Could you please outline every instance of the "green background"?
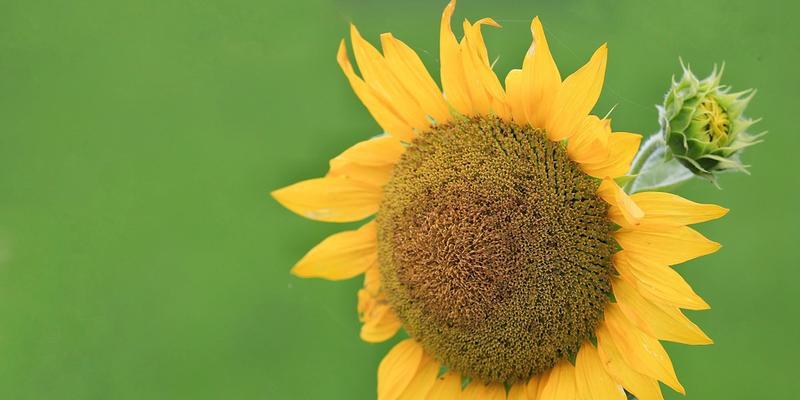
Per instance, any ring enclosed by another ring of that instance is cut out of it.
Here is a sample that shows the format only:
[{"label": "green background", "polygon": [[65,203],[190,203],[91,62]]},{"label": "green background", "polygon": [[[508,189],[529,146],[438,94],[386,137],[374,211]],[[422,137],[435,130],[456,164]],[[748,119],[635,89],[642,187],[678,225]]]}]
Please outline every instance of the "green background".
[{"label": "green background", "polygon": [[[362,2],[353,0],[265,1],[4,1],[0,4],[0,397],[11,399],[365,399],[374,397],[377,364],[389,346],[361,343],[355,308],[360,279],[337,283],[298,279],[287,273],[295,261],[326,235],[350,226],[307,221],[283,209],[267,195],[272,189],[325,173],[327,160],[352,144],[380,132],[347,85],[335,61],[336,47],[353,20],[374,44],[380,32],[391,31],[417,49],[431,70],[438,70],[437,26],[445,1]],[[724,245],[720,253],[677,267],[714,309],[690,314],[717,343],[706,348],[667,344],[690,399],[793,398],[800,388],[796,375],[800,333],[797,299],[800,191],[797,169],[797,66],[800,62],[798,7],[785,1],[658,2],[615,1],[604,4],[587,1],[536,2],[463,0],[455,18],[494,16],[505,28],[486,35],[499,74],[517,66],[530,41],[529,18],[540,14],[562,74],[577,69],[604,40],[610,44],[610,60],[604,92],[596,109],[602,115],[613,106],[615,129],[648,133],[657,130],[655,107],[682,57],[704,75],[715,62],[728,61],[724,81],[738,89],[759,88],[748,115],[765,117],[757,127],[770,130],[767,141],[745,154],[753,174],[724,176],[722,192],[700,181],[686,185],[678,192],[695,200],[723,204],[733,211],[726,217],[699,229]],[[681,398],[667,389],[667,399]]]}]

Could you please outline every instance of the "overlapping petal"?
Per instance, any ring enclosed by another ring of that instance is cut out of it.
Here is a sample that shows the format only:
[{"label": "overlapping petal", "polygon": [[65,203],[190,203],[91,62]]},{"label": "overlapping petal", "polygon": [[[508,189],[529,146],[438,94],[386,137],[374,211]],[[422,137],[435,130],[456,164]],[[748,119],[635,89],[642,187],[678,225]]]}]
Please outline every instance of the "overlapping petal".
[{"label": "overlapping petal", "polygon": [[342,40],[337,55],[337,60],[355,93],[376,121],[384,131],[389,133],[402,140],[409,141],[414,137],[415,133],[411,124],[404,119],[402,115],[394,106],[390,98],[388,98],[386,93],[382,93],[369,86],[364,80],[357,76],[348,58],[345,42],[346,41]]},{"label": "overlapping petal", "polygon": [[567,153],[572,160],[578,163],[587,164],[596,164],[607,160],[610,155],[609,143],[611,135],[611,130],[610,121],[606,119],[600,119],[592,114],[584,118],[583,123],[579,125],[576,132],[569,140],[567,146]]},{"label": "overlapping petal", "polygon": [[638,224],[641,219],[645,216],[644,212],[638,206],[613,179],[605,178],[601,183],[598,189],[598,195],[611,205],[610,209],[618,210],[622,218],[629,225],[634,226]]},{"label": "overlapping petal", "polygon": [[[633,394],[640,400],[663,400],[663,396],[657,380],[653,378],[638,372],[629,366],[623,358],[612,341],[608,338],[610,335],[605,328],[601,328],[602,332],[598,332],[598,353],[602,361],[606,371],[629,392]],[[599,339],[601,334],[603,335],[603,340]]]},{"label": "overlapping petal", "polygon": [[593,108],[599,97],[603,84],[607,60],[607,47],[604,43],[594,54],[586,64],[564,80],[559,88],[551,106],[546,124],[546,130],[550,139],[556,141],[567,139],[575,133],[579,125]]},{"label": "overlapping petal", "polygon": [[662,307],[646,299],[629,283],[621,279],[614,279],[612,285],[617,304],[625,315],[631,321],[642,331],[657,339],[695,345],[712,344],[712,340],[707,336],[675,307]]},{"label": "overlapping petal", "polygon": [[[696,203],[673,194],[664,192],[642,192],[631,195],[632,200],[644,211],[645,217],[634,227],[638,229],[657,229],[682,226],[704,222],[719,218],[727,214],[728,209],[716,205]],[[621,214],[620,209],[611,208],[609,214],[614,222],[625,228],[634,228]]]},{"label": "overlapping petal", "polygon": [[358,143],[330,161],[330,168],[327,177],[343,177],[368,184],[380,188],[388,182],[395,164],[406,149],[399,140],[389,135],[385,135]]},{"label": "overlapping petal", "polygon": [[623,176],[629,171],[632,161],[638,151],[642,136],[638,134],[623,132],[614,132],[609,137],[609,155],[605,160],[595,163],[584,163],[580,164],[583,171],[592,176],[599,178],[603,178],[608,177],[615,178]]},{"label": "overlapping petal", "polygon": [[614,264],[621,277],[634,285],[641,295],[652,301],[665,305],[694,310],[702,310],[710,308],[707,304],[676,271],[666,265],[651,261],[645,258],[630,258],[625,250],[614,254]]},{"label": "overlapping petal", "polygon": [[597,350],[592,344],[587,341],[581,347],[577,355],[575,368],[576,376],[576,383],[578,398],[585,400],[626,400],[627,398],[621,386],[606,372]]},{"label": "overlapping petal", "polygon": [[686,393],[676,376],[671,361],[658,340],[644,333],[628,320],[617,304],[611,303],[605,309],[605,323],[598,328],[596,334],[601,348],[606,342],[618,350],[625,363],[638,372],[661,381],[680,393]]},{"label": "overlapping petal", "polygon": [[381,37],[382,47],[386,61],[394,74],[406,87],[424,111],[434,119],[439,124],[447,122],[452,118],[447,104],[441,91],[430,75],[417,54],[403,42],[397,39],[390,33],[383,33]]},{"label": "overlapping petal", "polygon": [[691,228],[683,226],[656,231],[621,229],[614,234],[616,240],[626,252],[631,259],[645,260],[668,265],[676,265],[695,258],[715,252],[720,248],[720,244],[709,240],[699,233]]}]

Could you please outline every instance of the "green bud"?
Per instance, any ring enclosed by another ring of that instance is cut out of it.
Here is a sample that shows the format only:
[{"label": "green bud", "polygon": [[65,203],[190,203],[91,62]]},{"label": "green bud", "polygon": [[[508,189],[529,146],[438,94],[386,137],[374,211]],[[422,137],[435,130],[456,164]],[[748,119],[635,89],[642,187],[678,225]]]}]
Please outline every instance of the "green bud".
[{"label": "green bud", "polygon": [[665,97],[663,106],[659,106],[659,118],[664,140],[669,149],[667,156],[672,156],[696,175],[709,179],[716,182],[716,173],[731,170],[747,173],[747,168],[740,160],[741,151],[745,148],[761,142],[760,138],[764,133],[756,135],[746,132],[757,121],[746,117],[742,114],[755,93],[753,89],[740,92],[730,92],[730,87],[720,85],[722,70],[715,67],[711,75],[700,81],[683,63],[683,76],[680,81],[673,80],[672,85]]}]

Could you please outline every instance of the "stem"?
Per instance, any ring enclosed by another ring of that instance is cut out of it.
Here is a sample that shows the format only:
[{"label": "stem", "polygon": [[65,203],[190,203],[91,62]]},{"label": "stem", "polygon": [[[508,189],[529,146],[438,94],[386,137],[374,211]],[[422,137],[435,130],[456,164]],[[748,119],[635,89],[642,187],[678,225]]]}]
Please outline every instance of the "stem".
[{"label": "stem", "polygon": [[647,139],[635,158],[628,175],[638,175],[641,171],[642,168],[653,154],[657,151],[660,146],[665,144],[662,139],[661,131],[652,135]]},{"label": "stem", "polygon": [[657,151],[661,145],[666,146],[662,139],[661,141],[662,136],[660,131],[647,138],[647,139],[635,157],[628,174],[632,179],[625,184],[623,188],[624,191],[629,192],[641,171],[644,166]]},{"label": "stem", "polygon": [[628,175],[630,180],[624,184],[624,190],[628,193],[638,192],[643,190],[658,191],[673,188],[682,183],[691,179],[695,176],[675,158],[667,160],[666,155],[669,151],[661,133],[659,132],[650,136],[643,145],[634,160]]}]

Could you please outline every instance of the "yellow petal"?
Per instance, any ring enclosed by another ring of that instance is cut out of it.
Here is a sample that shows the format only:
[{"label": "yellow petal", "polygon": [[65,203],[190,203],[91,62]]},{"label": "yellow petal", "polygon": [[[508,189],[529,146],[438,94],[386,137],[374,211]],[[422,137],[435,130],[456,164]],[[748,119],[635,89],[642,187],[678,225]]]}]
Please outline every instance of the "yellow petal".
[{"label": "yellow petal", "polygon": [[493,19],[485,18],[472,25],[466,19],[463,24],[465,36],[461,43],[462,58],[467,85],[472,99],[474,111],[482,115],[488,115],[491,111],[506,121],[511,119],[510,111],[506,103],[506,96],[500,81],[492,70],[481,31],[481,25],[500,27]]},{"label": "yellow petal", "polygon": [[341,232],[328,237],[308,252],[292,269],[292,273],[302,278],[318,277],[333,280],[339,280],[351,278],[364,272],[377,261],[377,236],[376,223],[372,221],[356,230]]},{"label": "yellow petal", "polygon": [[399,399],[404,400],[417,400],[424,399],[431,389],[437,379],[437,376],[441,367],[439,363],[435,361],[432,357],[426,354],[423,354],[419,369]]},{"label": "yellow petal", "polygon": [[270,194],[282,205],[288,209],[304,217],[315,220],[329,222],[349,222],[361,220],[373,214],[377,211],[382,195],[380,188],[365,183],[352,180],[342,177],[327,177],[307,180],[274,191]]},{"label": "yellow petal", "polygon": [[361,164],[367,166],[376,166],[393,165],[397,163],[404,152],[405,148],[398,139],[387,135],[383,135],[360,142],[354,145],[346,150],[334,159],[343,162],[349,162]]},{"label": "yellow petal", "polygon": [[540,390],[538,400],[573,400],[577,399],[577,394],[575,368],[569,361],[562,359],[543,377],[540,383]]},{"label": "yellow petal", "polygon": [[383,56],[368,42],[362,37],[355,26],[351,24],[351,38],[354,54],[365,83],[385,98],[389,100],[396,111],[411,126],[419,130],[424,130],[429,127],[430,123],[425,113],[405,86],[394,74]]},{"label": "yellow petal", "polygon": [[523,106],[529,123],[533,126],[543,130],[547,125],[547,117],[553,102],[561,85],[561,77],[555,62],[552,57],[540,20],[536,16],[531,23],[533,42],[523,62],[522,93]]},{"label": "yellow petal", "polygon": [[358,143],[330,161],[330,168],[327,177],[344,177],[369,184],[379,188],[383,187],[390,177],[395,164],[406,149],[397,139],[389,135],[385,135]]},{"label": "yellow petal", "polygon": [[440,30],[440,72],[442,85],[446,99],[459,113],[470,116],[474,115],[472,102],[466,80],[459,43],[452,31],[451,26],[451,20],[456,4],[456,0],[451,0],[443,12]]},{"label": "yellow petal", "polygon": [[629,225],[636,225],[645,215],[641,208],[621,189],[613,179],[607,178],[602,181],[598,189],[598,195],[611,205],[610,209],[617,210]]},{"label": "yellow petal", "polygon": [[376,262],[365,271],[364,284],[364,289],[369,293],[374,296],[378,295],[380,291],[381,286],[380,279],[380,272],[378,266],[377,259]]},{"label": "yellow petal", "polygon": [[355,93],[382,129],[401,140],[410,141],[415,135],[411,125],[403,119],[401,115],[396,111],[389,99],[377,92],[356,75],[348,58],[344,40],[342,40],[337,55],[337,60]]},{"label": "yellow petal", "polygon": [[[636,227],[643,229],[684,226],[709,221],[724,216],[730,210],[716,205],[696,203],[673,194],[664,192],[641,192],[631,196],[634,201],[645,211],[645,217]],[[609,215],[614,221],[623,227],[628,228],[632,227],[619,218],[619,210],[611,209]]]},{"label": "yellow petal", "polygon": [[522,85],[522,79],[523,75],[521,69],[514,69],[507,74],[505,82],[506,92],[506,99],[511,112],[513,121],[520,125],[525,125],[527,122],[523,100]]},{"label": "yellow petal", "polygon": [[614,255],[614,265],[623,277],[634,285],[643,296],[655,302],[682,308],[696,310],[702,310],[710,308],[707,304],[676,271],[666,265],[653,262],[645,258],[631,258],[626,251],[621,251]]},{"label": "yellow petal", "polygon": [[589,175],[599,178],[609,177],[614,178],[623,176],[629,171],[631,163],[637,152],[641,141],[641,135],[623,132],[613,132],[609,138],[609,157],[604,161],[597,163],[589,163],[581,164],[581,168]]},{"label": "yellow petal", "polygon": [[676,308],[669,308],[661,307],[649,301],[639,294],[633,286],[621,279],[615,278],[612,282],[613,289],[617,304],[628,319],[644,332],[657,339],[693,345],[706,345],[714,342]]},{"label": "yellow petal", "polygon": [[715,252],[720,248],[719,244],[709,240],[696,231],[688,227],[678,227],[657,231],[652,231],[621,229],[614,234],[617,241],[630,257],[638,259],[646,259],[656,263],[671,265],[679,264],[692,259]]},{"label": "yellow petal", "polygon": [[598,332],[602,331],[603,340],[601,340],[601,333],[598,333],[598,353],[607,372],[629,392],[633,394],[638,400],[663,400],[663,396],[657,380],[637,372],[626,364],[619,352],[610,340],[606,339],[610,336],[606,327],[601,327]]},{"label": "yellow petal", "polygon": [[461,376],[456,373],[449,371],[437,379],[425,398],[427,400],[460,400],[462,380]]},{"label": "yellow petal", "polygon": [[583,123],[579,125],[575,134],[569,139],[567,147],[567,152],[571,159],[576,162],[589,164],[601,162],[608,159],[610,154],[609,143],[611,134],[610,121],[606,119],[602,120],[593,115],[585,117]]},{"label": "yellow petal", "polygon": [[507,400],[532,400],[528,396],[528,390],[526,382],[519,382],[512,385],[508,393]]},{"label": "yellow petal", "polygon": [[539,399],[539,392],[543,385],[540,384],[540,377],[536,376],[530,378],[527,384],[527,392],[528,400],[535,400]]},{"label": "yellow petal", "polygon": [[382,47],[386,61],[394,74],[403,83],[425,112],[429,115],[439,124],[447,123],[452,117],[447,104],[441,91],[430,75],[415,51],[401,41],[393,37],[391,33],[383,33],[381,37]]},{"label": "yellow petal", "polygon": [[617,304],[611,303],[605,309],[605,322],[596,332],[599,341],[610,341],[619,351],[626,363],[638,372],[659,380],[681,393],[685,395],[685,391],[677,379],[670,359],[666,352],[658,341],[640,330],[627,319]]},{"label": "yellow petal", "polygon": [[414,339],[406,339],[393,347],[380,363],[378,370],[378,400],[396,400],[406,390],[419,369],[423,356],[423,349]]},{"label": "yellow petal", "polygon": [[558,141],[565,139],[574,134],[578,126],[593,108],[599,97],[603,84],[607,60],[607,46],[604,44],[595,52],[589,62],[564,80],[560,87],[553,103],[547,119],[546,131],[551,140]]},{"label": "yellow petal", "polygon": [[[402,327],[402,323],[387,303],[376,303],[364,313],[362,318],[364,321],[360,331],[360,338],[366,342],[371,343],[378,343],[383,342],[395,336],[398,331]],[[359,298],[361,293],[366,290],[362,288],[359,292]]]},{"label": "yellow petal", "polygon": [[464,390],[461,397],[462,400],[506,400],[506,392],[504,384],[496,384],[484,385],[483,383],[473,380]]},{"label": "yellow petal", "polygon": [[576,384],[579,397],[584,400],[628,400],[621,386],[607,373],[599,356],[597,351],[592,344],[587,341],[581,347],[577,355],[575,370],[576,374]]}]

